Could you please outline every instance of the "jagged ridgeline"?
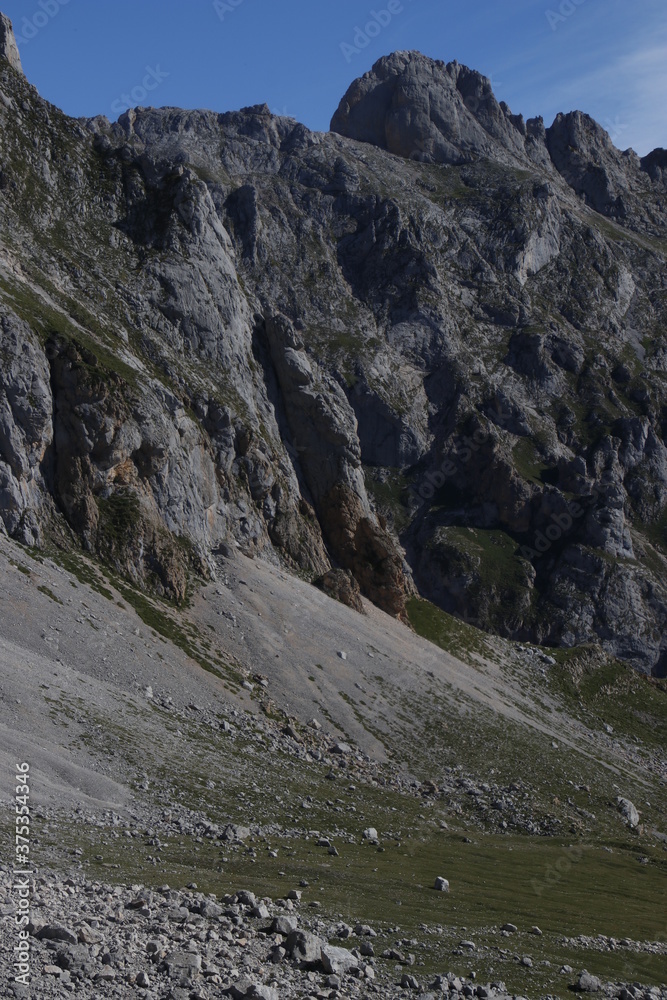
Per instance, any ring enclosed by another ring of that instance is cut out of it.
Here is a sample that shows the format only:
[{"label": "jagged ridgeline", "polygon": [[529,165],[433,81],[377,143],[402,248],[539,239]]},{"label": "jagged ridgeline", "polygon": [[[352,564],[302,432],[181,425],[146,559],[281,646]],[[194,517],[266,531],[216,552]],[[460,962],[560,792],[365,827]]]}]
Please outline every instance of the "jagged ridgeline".
[{"label": "jagged ridgeline", "polygon": [[559,646],[595,642],[647,672],[665,674],[667,475],[666,344],[667,152],[620,153],[600,126],[580,112],[559,116],[550,128],[510,112],[479,73],[404,51],[382,59],[348,90],[325,135],[257,106],[230,113],[137,108],[112,124],[105,118],[71,119],[42,99],[24,77],[7,19],[0,29],[0,211],[1,215],[0,526],[28,545],[82,545],[140,584],[182,601],[193,573],[207,574],[219,546],[234,544],[313,578],[326,576],[333,593],[358,603],[358,590],[392,614],[404,616],[413,591],[488,631]]}]

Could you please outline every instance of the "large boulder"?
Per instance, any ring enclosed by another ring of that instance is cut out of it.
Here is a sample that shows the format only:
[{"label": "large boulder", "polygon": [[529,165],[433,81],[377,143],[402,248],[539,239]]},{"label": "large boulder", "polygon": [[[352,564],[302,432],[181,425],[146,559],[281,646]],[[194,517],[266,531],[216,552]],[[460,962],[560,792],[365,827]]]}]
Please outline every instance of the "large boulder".
[{"label": "large boulder", "polygon": [[290,956],[294,959],[306,965],[315,965],[320,961],[322,948],[326,945],[325,941],[316,935],[306,930],[297,929],[293,931],[287,936],[284,947]]},{"label": "large boulder", "polygon": [[359,967],[358,959],[347,949],[341,948],[326,944],[321,949],[321,962],[325,972],[329,974],[340,975],[350,971]]},{"label": "large boulder", "polygon": [[618,796],[616,802],[618,810],[625,819],[628,826],[632,829],[634,829],[639,826],[639,813],[632,801],[624,797]]}]

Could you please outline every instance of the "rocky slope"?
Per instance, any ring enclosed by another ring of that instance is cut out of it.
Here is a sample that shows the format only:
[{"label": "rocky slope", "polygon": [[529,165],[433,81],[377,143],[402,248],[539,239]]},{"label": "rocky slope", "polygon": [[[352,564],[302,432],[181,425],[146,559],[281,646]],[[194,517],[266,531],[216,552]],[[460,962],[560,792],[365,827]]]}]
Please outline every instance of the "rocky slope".
[{"label": "rocky slope", "polygon": [[[417,996],[567,998],[577,986],[619,999],[665,997],[664,891],[666,867],[665,684],[621,668],[616,681],[631,686],[619,710],[604,663],[588,673],[584,655],[571,656],[568,672],[581,689],[571,714],[558,682],[566,657],[490,637],[476,654],[458,660],[365,601],[363,617],[263,559],[217,557],[217,581],[201,585],[191,606],[179,609],[141,593],[93,558],[66,552],[42,553],[4,537],[0,541],[0,764],[8,778],[0,789],[0,834],[5,844],[14,841],[13,775],[18,761],[29,791],[30,922],[22,943],[30,974],[18,981],[12,960],[0,962],[0,993],[9,997],[110,996],[182,1000],[245,996],[321,998]],[[24,905],[9,853],[0,865],[0,947],[10,956],[19,942],[14,918]],[[434,887],[446,877],[448,892]]]},{"label": "rocky slope", "polygon": [[[508,1000],[513,997],[503,981],[479,983],[476,974],[468,977],[451,972],[424,976],[422,969],[414,969],[415,953],[405,953],[403,939],[392,942],[391,935],[366,923],[332,923],[310,914],[301,903],[303,889],[292,889],[275,901],[246,889],[220,895],[198,892],[195,883],[179,891],[169,887],[119,886],[73,874],[64,885],[55,872],[46,872],[38,878],[38,901],[30,937],[33,981],[39,983],[40,997],[62,997],[65,990],[88,1000],[113,990],[112,996],[207,1000],[212,997],[263,1000],[405,997],[406,992],[433,1000],[444,993],[453,999],[473,997]],[[625,1000],[637,995],[657,1000],[667,998],[667,990],[604,981],[584,970],[573,976],[569,965],[559,972],[572,991]],[[28,989],[14,983],[0,971],[6,996],[29,997]],[[464,940],[456,951],[463,953],[474,943]],[[402,973],[393,976],[388,970],[391,961]],[[516,932],[516,926],[509,923],[505,938]],[[413,948],[422,942],[407,941]]]},{"label": "rocky slope", "polygon": [[189,573],[213,573],[215,553],[235,544],[314,580],[339,567],[366,597],[399,618],[413,590],[489,631],[557,646],[596,642],[646,672],[665,674],[667,453],[665,446],[665,150],[642,158],[617,151],[599,125],[578,112],[558,117],[549,130],[498,105],[485,78],[457,64],[434,62],[416,53],[395,53],[351,86],[325,135],[257,106],[230,113],[142,108],[108,119],[72,120],[42,99],[24,78],[7,19],[0,26],[0,294],[0,529],[27,544],[83,545],[140,584],[181,601],[186,596]]}]

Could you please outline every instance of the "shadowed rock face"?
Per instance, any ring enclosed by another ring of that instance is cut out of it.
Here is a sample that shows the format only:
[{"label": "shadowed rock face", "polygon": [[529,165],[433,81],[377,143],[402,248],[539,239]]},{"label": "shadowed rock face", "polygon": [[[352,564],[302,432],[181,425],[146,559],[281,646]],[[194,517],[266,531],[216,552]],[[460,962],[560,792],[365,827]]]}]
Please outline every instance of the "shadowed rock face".
[{"label": "shadowed rock face", "polygon": [[417,53],[394,53],[350,87],[327,134],[317,134],[261,105],[230,113],[136,108],[112,124],[104,117],[73,121],[47,103],[6,63],[0,68],[2,151],[0,169],[0,528],[27,543],[83,544],[141,585],[181,600],[190,572],[208,573],[214,553],[230,546],[284,564],[358,606],[358,591],[400,617],[413,589],[491,632],[558,645],[597,642],[646,671],[664,672],[667,476],[665,151],[642,158],[616,150],[603,129],[578,112],[558,117],[548,130],[539,118],[525,123],[496,101],[486,78],[456,63],[434,62]]}]

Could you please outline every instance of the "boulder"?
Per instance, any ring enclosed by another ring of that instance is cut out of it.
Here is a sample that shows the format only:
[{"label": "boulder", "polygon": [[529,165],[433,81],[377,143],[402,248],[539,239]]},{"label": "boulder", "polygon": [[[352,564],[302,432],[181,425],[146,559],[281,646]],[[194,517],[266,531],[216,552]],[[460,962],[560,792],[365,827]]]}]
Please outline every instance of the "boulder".
[{"label": "boulder", "polygon": [[321,952],[326,943],[323,939],[308,931],[300,929],[296,929],[288,934],[285,943],[285,947],[288,954],[294,959],[299,961],[305,965],[315,965],[321,960]]},{"label": "boulder", "polygon": [[58,924],[47,924],[40,929],[35,935],[38,939],[64,942],[72,945],[76,945],[78,941],[77,934],[71,930]]},{"label": "boulder", "polygon": [[176,951],[169,954],[164,962],[164,967],[171,979],[175,979],[179,982],[188,982],[198,978],[202,964],[201,956],[195,953],[180,951]]},{"label": "boulder", "polygon": [[639,814],[634,804],[629,799],[619,796],[618,796],[616,800],[617,809],[625,819],[627,824],[632,830],[639,826]]},{"label": "boulder", "polygon": [[598,992],[602,989],[600,979],[583,970],[579,975],[573,988],[579,992]]},{"label": "boulder", "polygon": [[320,959],[325,972],[334,975],[341,975],[359,967],[358,959],[347,949],[341,948],[326,944],[320,948]]},{"label": "boulder", "polygon": [[271,933],[280,934],[286,937],[296,930],[298,925],[298,921],[296,917],[285,914],[280,914],[273,919],[270,929]]}]

